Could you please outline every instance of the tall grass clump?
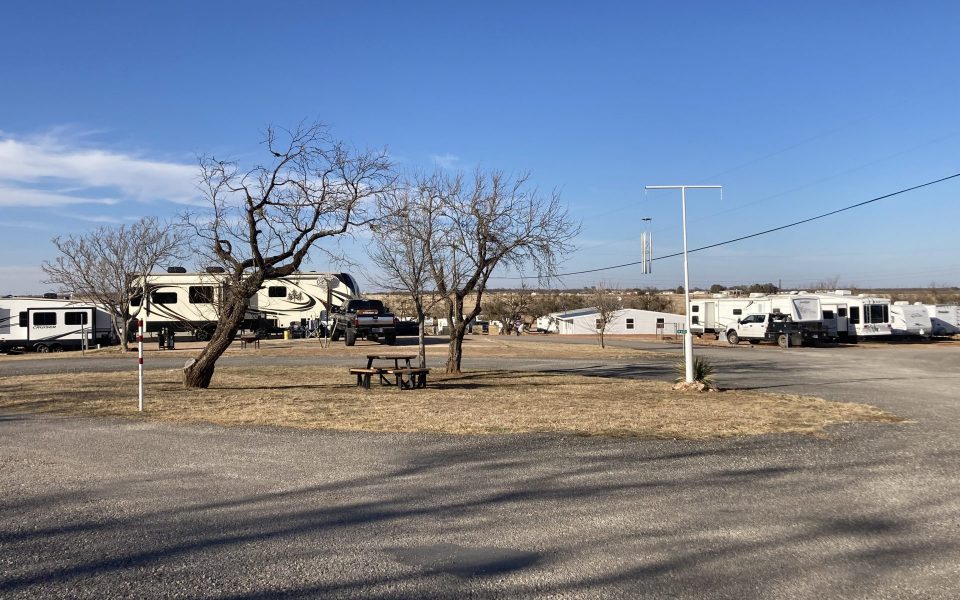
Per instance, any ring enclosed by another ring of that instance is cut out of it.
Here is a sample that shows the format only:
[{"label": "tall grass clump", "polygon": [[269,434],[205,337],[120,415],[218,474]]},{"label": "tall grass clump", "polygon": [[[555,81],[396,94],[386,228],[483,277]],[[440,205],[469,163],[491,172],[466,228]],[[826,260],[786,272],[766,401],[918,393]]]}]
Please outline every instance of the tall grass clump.
[{"label": "tall grass clump", "polygon": [[[714,380],[715,368],[707,358],[700,356],[694,356],[693,363],[693,376],[694,382],[699,382],[711,387],[714,387]],[[682,358],[675,366],[675,371],[678,375],[675,381],[679,383],[686,381],[686,373],[685,362]]]}]

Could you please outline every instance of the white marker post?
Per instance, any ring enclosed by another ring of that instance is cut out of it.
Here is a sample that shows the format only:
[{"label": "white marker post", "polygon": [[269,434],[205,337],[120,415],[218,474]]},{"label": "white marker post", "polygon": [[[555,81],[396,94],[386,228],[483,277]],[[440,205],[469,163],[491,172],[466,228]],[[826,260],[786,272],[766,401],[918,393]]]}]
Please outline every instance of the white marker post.
[{"label": "white marker post", "polygon": [[139,405],[139,411],[142,412],[144,403],[144,390],[143,367],[143,332],[144,327],[142,319],[138,319],[138,334],[137,338],[138,344],[138,373],[139,381],[138,385]]},{"label": "white marker post", "polygon": [[686,216],[687,215],[685,197],[686,189],[723,189],[718,185],[673,185],[657,186],[651,185],[644,188],[648,190],[655,189],[681,189],[682,215],[683,253],[684,287],[684,302],[686,317],[686,328],[684,332],[683,344],[685,363],[685,381],[692,384],[694,380],[693,365],[693,352],[692,321],[690,301],[690,293],[688,260]]}]

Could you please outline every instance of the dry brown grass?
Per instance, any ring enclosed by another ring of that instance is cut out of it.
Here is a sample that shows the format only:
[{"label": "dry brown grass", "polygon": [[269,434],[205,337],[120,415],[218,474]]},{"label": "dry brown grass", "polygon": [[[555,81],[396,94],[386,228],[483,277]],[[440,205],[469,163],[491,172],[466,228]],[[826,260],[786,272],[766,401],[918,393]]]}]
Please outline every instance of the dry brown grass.
[{"label": "dry brown grass", "polygon": [[575,434],[695,439],[778,433],[821,434],[828,425],[852,422],[898,422],[902,419],[866,405],[829,402],[817,398],[732,391],[706,394],[673,392],[667,383],[526,372],[476,372],[458,376],[433,375],[426,390],[404,391],[376,385],[369,391],[355,387],[353,378],[341,367],[274,367],[257,372],[236,368],[218,368],[214,387],[207,390],[184,390],[180,384],[180,370],[152,371],[147,373],[146,411],[137,414],[136,378],[128,373],[106,373],[93,376],[59,375],[6,377],[0,380],[0,409],[70,415],[143,418],[189,423],[204,422],[230,426],[259,425],[336,430],[481,434],[529,432],[562,432]]}]

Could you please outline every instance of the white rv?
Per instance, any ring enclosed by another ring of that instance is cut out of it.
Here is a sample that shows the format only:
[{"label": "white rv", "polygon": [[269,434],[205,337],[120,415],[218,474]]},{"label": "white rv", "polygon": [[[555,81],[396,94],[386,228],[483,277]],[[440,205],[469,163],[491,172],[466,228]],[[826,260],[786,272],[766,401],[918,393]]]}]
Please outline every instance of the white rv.
[{"label": "white rv", "polygon": [[726,298],[696,299],[691,301],[691,332],[695,335],[713,334],[718,338],[725,335],[737,325],[738,321],[749,315],[779,314],[801,324],[802,335],[806,341],[811,341],[825,336],[823,324],[822,308],[819,299],[812,295],[757,295],[747,298]]},{"label": "white rv", "polygon": [[881,339],[893,333],[890,309],[890,300],[885,298],[854,295],[844,289],[835,292],[818,292],[814,295],[820,300],[823,310],[832,312],[836,320],[839,340],[854,342],[861,338],[870,339]]},{"label": "white rv", "polygon": [[930,316],[926,307],[921,303],[911,304],[905,301],[896,301],[890,308],[892,336],[912,336],[929,337],[932,333],[932,326]]},{"label": "white rv", "polygon": [[52,294],[44,297],[10,297],[0,298],[0,351],[19,350],[42,352],[54,352],[115,343],[116,339],[110,314],[91,303],[56,297]]},{"label": "white rv", "polygon": [[[165,329],[178,332],[190,332],[199,340],[208,340],[218,322],[218,308],[224,295],[230,293],[226,274],[215,272],[187,273],[173,267],[166,273],[148,275],[146,297],[135,296],[131,301],[131,315],[136,319],[143,319],[146,332],[158,332]],[[309,321],[325,319],[329,310],[359,296],[360,290],[353,277],[345,273],[328,273],[305,272],[266,281],[257,294],[250,299],[242,328],[256,331],[281,329],[293,323],[301,324]],[[325,285],[326,280],[335,281],[335,285],[330,288],[330,306],[327,306],[328,291]]]},{"label": "white rv", "polygon": [[947,336],[960,334],[960,305],[951,305],[940,304],[936,305],[924,305],[931,320],[932,335],[939,336]]}]

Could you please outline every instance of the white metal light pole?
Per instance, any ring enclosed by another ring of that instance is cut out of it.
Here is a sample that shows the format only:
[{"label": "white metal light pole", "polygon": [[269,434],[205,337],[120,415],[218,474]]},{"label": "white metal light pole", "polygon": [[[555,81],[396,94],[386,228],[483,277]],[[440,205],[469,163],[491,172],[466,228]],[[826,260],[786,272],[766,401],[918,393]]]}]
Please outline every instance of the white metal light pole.
[{"label": "white metal light pole", "polygon": [[693,363],[693,339],[691,330],[692,320],[690,302],[690,291],[688,261],[685,193],[687,189],[722,189],[721,185],[657,185],[655,186],[645,186],[645,190],[660,189],[681,189],[682,212],[683,256],[684,280],[684,303],[686,318],[686,326],[683,341],[685,364],[685,382],[690,383],[694,382]]}]

